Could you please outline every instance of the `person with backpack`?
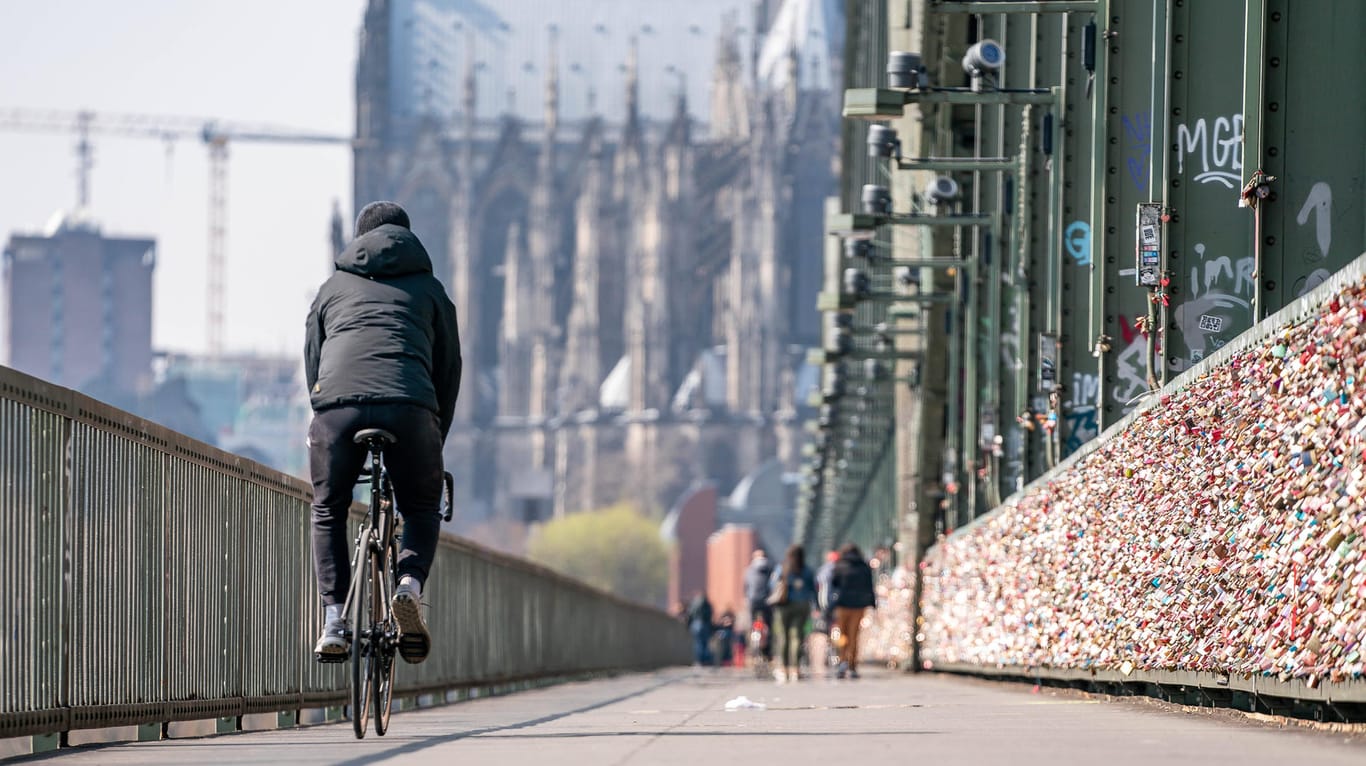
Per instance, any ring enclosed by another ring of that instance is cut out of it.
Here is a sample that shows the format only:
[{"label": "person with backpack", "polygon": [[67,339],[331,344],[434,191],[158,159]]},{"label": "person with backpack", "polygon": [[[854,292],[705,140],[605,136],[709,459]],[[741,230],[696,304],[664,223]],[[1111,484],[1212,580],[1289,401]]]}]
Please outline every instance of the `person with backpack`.
[{"label": "person with backpack", "polygon": [[811,570],[806,566],[803,546],[794,543],[788,550],[782,566],[774,571],[770,579],[770,594],[766,602],[775,607],[774,613],[778,652],[783,661],[783,667],[774,669],[775,678],[779,683],[798,680],[805,625],[816,602],[815,580]]}]

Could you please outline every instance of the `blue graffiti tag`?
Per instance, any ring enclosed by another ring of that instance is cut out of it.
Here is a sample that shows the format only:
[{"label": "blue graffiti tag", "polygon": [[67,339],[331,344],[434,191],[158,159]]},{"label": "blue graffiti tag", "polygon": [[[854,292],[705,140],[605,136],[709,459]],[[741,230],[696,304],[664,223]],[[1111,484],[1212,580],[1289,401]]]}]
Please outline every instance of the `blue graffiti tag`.
[{"label": "blue graffiti tag", "polygon": [[1095,407],[1078,407],[1064,414],[1068,437],[1063,446],[1063,456],[1069,455],[1085,443],[1098,436],[1098,426]]},{"label": "blue graffiti tag", "polygon": [[1145,192],[1148,182],[1149,168],[1152,150],[1152,137],[1151,118],[1148,111],[1131,116],[1127,115],[1121,117],[1127,136],[1125,150],[1129,174],[1136,189]]},{"label": "blue graffiti tag", "polygon": [[1064,237],[1064,246],[1068,254],[1075,260],[1078,265],[1090,265],[1092,260],[1091,233],[1089,223],[1082,221],[1075,221],[1067,226]]}]

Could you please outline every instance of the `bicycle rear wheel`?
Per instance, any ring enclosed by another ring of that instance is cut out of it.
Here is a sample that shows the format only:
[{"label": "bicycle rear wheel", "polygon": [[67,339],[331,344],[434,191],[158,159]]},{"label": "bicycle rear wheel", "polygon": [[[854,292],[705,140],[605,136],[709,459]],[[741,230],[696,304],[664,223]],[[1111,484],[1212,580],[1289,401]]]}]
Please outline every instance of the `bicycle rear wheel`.
[{"label": "bicycle rear wheel", "polygon": [[376,733],[381,737],[387,733],[392,705],[397,628],[387,601],[395,586],[393,567],[397,552],[391,544],[386,557],[376,557],[372,570],[373,609],[376,639],[372,662],[373,696]]},{"label": "bicycle rear wheel", "polygon": [[358,739],[364,738],[370,713],[373,681],[370,663],[375,655],[370,628],[370,621],[373,610],[368,590],[372,584],[373,557],[370,551],[371,532],[367,530],[362,532],[358,546],[360,552],[356,570],[353,574],[353,595],[351,621],[351,714],[355,734]]}]

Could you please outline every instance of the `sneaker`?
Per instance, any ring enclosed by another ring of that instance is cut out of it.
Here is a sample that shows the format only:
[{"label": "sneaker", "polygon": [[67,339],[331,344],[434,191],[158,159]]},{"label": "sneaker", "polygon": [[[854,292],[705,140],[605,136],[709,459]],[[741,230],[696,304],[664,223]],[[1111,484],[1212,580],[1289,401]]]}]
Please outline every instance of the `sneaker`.
[{"label": "sneaker", "polygon": [[851,669],[849,672],[850,679],[859,679],[860,675],[856,669]]},{"label": "sneaker", "polygon": [[791,669],[788,674],[788,680],[794,683],[800,681],[800,672],[796,669]]},{"label": "sneaker", "polygon": [[323,631],[315,646],[314,652],[316,661],[323,663],[340,663],[346,661],[350,649],[349,632],[344,619],[338,618],[325,623]]},{"label": "sneaker", "polygon": [[844,679],[849,672],[848,664],[844,662],[840,662],[837,668],[836,678],[840,679]]},{"label": "sneaker", "polygon": [[774,680],[779,684],[784,684],[787,680],[787,671],[782,668],[775,668],[773,671]]},{"label": "sneaker", "polygon": [[410,664],[422,663],[429,655],[431,640],[421,612],[420,586],[413,580],[405,578],[396,589],[391,601],[391,607],[399,629],[398,650],[403,659]]}]

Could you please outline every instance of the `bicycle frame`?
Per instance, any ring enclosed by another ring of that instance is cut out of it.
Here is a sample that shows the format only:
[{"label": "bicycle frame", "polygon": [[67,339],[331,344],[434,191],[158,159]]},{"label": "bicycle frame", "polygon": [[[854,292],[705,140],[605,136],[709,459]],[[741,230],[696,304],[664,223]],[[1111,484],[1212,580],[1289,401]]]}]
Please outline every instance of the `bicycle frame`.
[{"label": "bicycle frame", "polygon": [[375,732],[382,737],[386,733],[392,700],[394,661],[398,636],[396,623],[391,612],[391,602],[395,585],[393,568],[397,559],[396,538],[397,517],[392,486],[383,464],[383,445],[377,441],[369,441],[366,446],[370,454],[369,474],[371,491],[368,510],[356,540],[351,572],[352,577],[343,612],[347,624],[355,627],[347,633],[352,645],[352,720],[357,738],[363,738],[372,708],[375,716]]},{"label": "bicycle frame", "polygon": [[[358,570],[362,553],[381,556],[380,564],[387,564],[392,551],[384,551],[395,539],[396,515],[393,508],[391,484],[386,469],[382,466],[382,449],[374,448],[370,450],[370,501],[365,519],[353,545],[354,552],[350,567],[353,573]],[[354,600],[357,590],[357,580],[353,576],[344,606],[343,615],[349,618],[354,608]],[[383,599],[387,609],[388,600],[392,595],[392,584],[384,581],[386,588]],[[368,540],[368,545],[362,547],[362,540]]]}]

